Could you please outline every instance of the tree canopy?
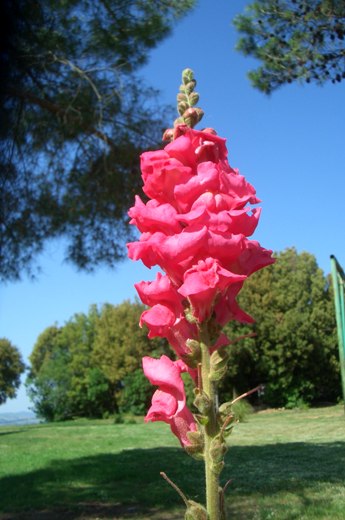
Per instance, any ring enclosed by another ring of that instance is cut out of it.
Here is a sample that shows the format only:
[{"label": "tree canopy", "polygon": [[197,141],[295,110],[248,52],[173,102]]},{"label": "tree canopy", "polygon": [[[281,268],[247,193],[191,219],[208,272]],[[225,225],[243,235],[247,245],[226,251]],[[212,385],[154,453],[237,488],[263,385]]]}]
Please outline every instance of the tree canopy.
[{"label": "tree canopy", "polygon": [[[141,366],[141,358],[156,349],[159,355],[166,347],[165,343],[157,339],[152,341],[147,338],[147,330],[139,327],[140,316],[144,309],[143,305],[126,301],[116,306],[106,304],[99,309],[95,306],[91,307],[88,314],[77,314],[62,327],[52,326],[44,330],[38,338],[30,356],[31,367],[26,383],[37,414],[48,420],[60,420],[70,418],[74,416],[99,417],[106,413],[113,413],[120,410],[125,410],[129,407],[137,410],[139,405],[146,406],[152,392],[151,386],[139,373]],[[133,395],[129,388],[142,383],[139,395]],[[126,399],[121,397],[123,388]]]},{"label": "tree canopy", "polygon": [[6,402],[6,400],[16,397],[16,392],[20,385],[20,377],[24,370],[26,369],[19,351],[7,338],[0,338],[0,405]]},{"label": "tree canopy", "polygon": [[237,16],[234,21],[236,27],[241,34],[237,47],[244,54],[254,57],[261,63],[257,69],[250,72],[249,77],[255,87],[266,93],[270,93],[282,85],[296,81],[320,84],[330,81],[334,83],[342,81],[345,77],[345,49],[344,45],[345,31],[345,4],[343,0],[258,0],[249,5],[245,14]]},{"label": "tree canopy", "polygon": [[4,0],[1,5],[1,31],[0,140],[0,184],[1,192],[0,279],[17,279],[24,270],[31,273],[37,256],[48,238],[65,236],[68,240],[67,258],[83,269],[90,269],[102,262],[112,265],[124,255],[124,242],[130,235],[127,213],[135,193],[140,192],[139,154],[148,144],[152,147],[159,142],[166,123],[162,119],[163,107],[157,108],[157,92],[143,84],[136,73],[148,58],[148,51],[168,35],[175,22],[192,8],[195,0],[150,0],[71,0],[58,2],[51,0]]},{"label": "tree canopy", "polygon": [[340,376],[335,317],[332,290],[329,278],[324,276],[313,255],[305,252],[298,254],[294,248],[290,248],[278,254],[276,263],[255,274],[245,282],[239,299],[241,306],[256,320],[253,326],[244,327],[232,322],[226,327],[230,337],[245,333],[254,333],[255,336],[233,345],[230,350],[229,377],[226,384],[240,392],[245,391],[260,384],[266,384],[264,401],[274,406],[293,406],[299,403],[334,402],[341,396]]}]

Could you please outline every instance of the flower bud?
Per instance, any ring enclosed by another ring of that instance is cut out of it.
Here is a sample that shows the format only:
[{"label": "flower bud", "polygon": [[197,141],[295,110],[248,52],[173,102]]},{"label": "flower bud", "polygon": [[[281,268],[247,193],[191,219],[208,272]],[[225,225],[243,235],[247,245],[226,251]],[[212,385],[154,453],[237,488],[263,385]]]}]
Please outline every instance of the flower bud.
[{"label": "flower bud", "polygon": [[174,127],[175,126],[181,125],[185,123],[185,121],[183,117],[177,117],[179,118],[175,119],[174,123]]},{"label": "flower bud", "polygon": [[174,129],[170,128],[169,128],[165,130],[162,137],[162,141],[172,141],[174,138]]},{"label": "flower bud", "polygon": [[180,115],[183,116],[184,112],[189,108],[189,106],[188,102],[180,101],[182,102],[179,102],[177,107]]},{"label": "flower bud", "polygon": [[194,74],[192,69],[188,68],[187,68],[183,70],[182,75],[182,82],[185,84],[189,83],[190,81],[194,79]]},{"label": "flower bud", "polygon": [[196,80],[193,79],[184,86],[184,91],[189,95],[193,92],[196,85]]},{"label": "flower bud", "polygon": [[195,109],[197,112],[198,118],[198,122],[200,122],[204,115],[204,111],[200,108],[195,108]]},{"label": "flower bud", "polygon": [[188,102],[188,97],[185,93],[179,92],[177,95],[177,101],[178,103],[183,102]]},{"label": "flower bud", "polygon": [[183,115],[183,118],[186,125],[192,128],[199,122],[199,116],[196,108],[188,108]]},{"label": "flower bud", "polygon": [[184,518],[184,520],[208,520],[208,514],[205,508],[200,504],[191,500],[188,500],[188,504],[186,512]]},{"label": "flower bud", "polygon": [[192,106],[196,105],[198,103],[199,99],[199,94],[196,92],[192,92],[189,96],[189,105]]}]

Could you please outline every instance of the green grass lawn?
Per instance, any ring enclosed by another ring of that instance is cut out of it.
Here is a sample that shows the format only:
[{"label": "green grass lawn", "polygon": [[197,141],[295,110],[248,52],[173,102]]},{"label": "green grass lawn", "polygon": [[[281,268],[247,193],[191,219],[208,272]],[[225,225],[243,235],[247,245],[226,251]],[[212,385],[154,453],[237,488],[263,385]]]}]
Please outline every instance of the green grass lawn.
[{"label": "green grass lawn", "polygon": [[[158,474],[163,470],[192,499],[203,502],[203,464],[184,454],[166,424],[113,424],[111,420],[97,421],[78,420],[73,422],[0,428],[0,520],[13,520],[90,519],[182,520],[184,512],[179,496]],[[226,469],[221,476],[223,481],[233,480],[227,491],[228,520],[345,520],[345,420],[343,406],[307,410],[263,412],[249,416],[247,421],[238,425],[230,438]]]}]

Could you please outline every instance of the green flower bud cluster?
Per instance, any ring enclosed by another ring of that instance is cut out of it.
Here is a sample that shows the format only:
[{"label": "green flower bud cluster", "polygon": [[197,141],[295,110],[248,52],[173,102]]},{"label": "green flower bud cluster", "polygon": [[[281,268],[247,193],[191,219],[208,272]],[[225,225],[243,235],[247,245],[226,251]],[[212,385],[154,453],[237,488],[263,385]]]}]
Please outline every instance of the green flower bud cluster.
[{"label": "green flower bud cluster", "polygon": [[204,113],[201,108],[195,107],[199,100],[199,94],[194,91],[196,84],[193,71],[187,67],[182,73],[182,84],[180,85],[179,92],[177,95],[177,109],[180,116],[175,120],[174,125],[185,124],[192,128],[202,119]]}]

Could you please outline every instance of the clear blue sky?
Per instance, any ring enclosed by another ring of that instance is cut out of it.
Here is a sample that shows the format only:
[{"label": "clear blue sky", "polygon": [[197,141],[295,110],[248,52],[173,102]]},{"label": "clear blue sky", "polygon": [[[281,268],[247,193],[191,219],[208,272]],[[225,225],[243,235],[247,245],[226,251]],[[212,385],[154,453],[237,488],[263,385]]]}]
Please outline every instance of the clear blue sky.
[{"label": "clear blue sky", "polygon": [[[148,63],[142,72],[148,83],[160,90],[162,102],[174,104],[182,70],[188,66],[194,70],[198,84],[197,89],[200,95],[200,105],[205,111],[203,126],[213,126],[220,135],[228,139],[230,164],[240,170],[255,187],[262,202],[263,214],[255,237],[264,247],[279,251],[294,245],[299,252],[307,251],[315,255],[321,268],[329,273],[329,255],[334,254],[345,267],[345,224],[344,209],[345,187],[345,124],[344,83],[322,87],[290,85],[267,97],[251,87],[245,74],[256,64],[234,50],[237,34],[231,23],[233,17],[243,11],[246,1],[200,0],[196,9],[176,27],[171,36],[152,52]],[[63,262],[63,242],[50,244],[40,261],[43,272],[35,283],[27,279],[0,287],[0,337],[6,337],[19,348],[26,362],[39,334],[47,327],[55,323],[62,325],[77,312],[87,312],[91,304],[118,303],[135,295],[133,284],[143,279],[153,279],[153,274],[138,263],[126,261],[113,271],[103,269],[92,275],[82,274]],[[30,404],[22,386],[17,398],[0,407],[0,413],[27,410]]]}]

